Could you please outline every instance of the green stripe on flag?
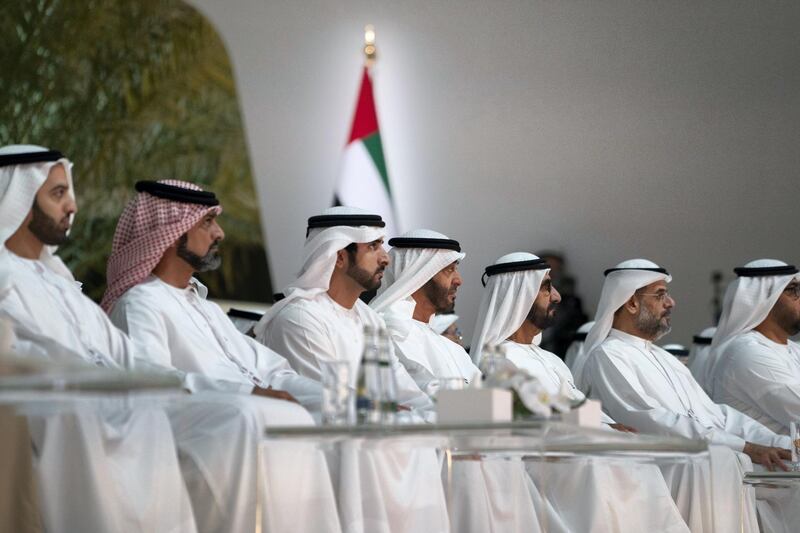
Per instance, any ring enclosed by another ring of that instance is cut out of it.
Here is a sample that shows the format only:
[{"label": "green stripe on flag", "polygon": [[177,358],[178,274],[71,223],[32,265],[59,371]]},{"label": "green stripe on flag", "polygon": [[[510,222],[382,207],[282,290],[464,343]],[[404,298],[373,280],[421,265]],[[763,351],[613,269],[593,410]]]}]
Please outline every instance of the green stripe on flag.
[{"label": "green stripe on flag", "polygon": [[379,132],[375,132],[375,133],[361,139],[372,159],[385,185],[389,197],[391,197],[391,191],[382,146],[380,134]]}]

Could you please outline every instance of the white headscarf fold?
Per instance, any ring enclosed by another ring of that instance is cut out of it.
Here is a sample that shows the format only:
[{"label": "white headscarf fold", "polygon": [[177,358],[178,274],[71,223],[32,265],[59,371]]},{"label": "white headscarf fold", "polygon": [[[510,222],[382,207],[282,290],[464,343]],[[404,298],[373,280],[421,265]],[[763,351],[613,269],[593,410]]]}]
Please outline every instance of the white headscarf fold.
[{"label": "white headscarf fold", "polygon": [[438,314],[433,316],[429,322],[431,329],[438,334],[442,334],[459,319],[459,316],[455,314]]},{"label": "white headscarf fold", "polygon": [[[390,263],[384,272],[383,282],[377,296],[369,305],[383,316],[393,334],[405,337],[409,330],[406,323],[411,320],[416,304],[411,295],[419,289],[445,267],[464,258],[465,254],[454,250],[431,248],[412,248],[394,247],[389,250]],[[431,230],[422,229],[408,232],[401,238],[432,239],[449,239],[449,237]]]},{"label": "white headscarf fold", "polygon": [[[5,166],[0,168],[0,246],[4,245],[5,241],[18,230],[31,210],[37,193],[47,179],[49,173],[53,166],[60,164],[64,167],[69,186],[69,194],[74,198],[71,172],[72,164],[66,157],[56,161]],[[72,274],[60,258],[54,255],[57,247],[53,246],[44,246],[40,259],[45,265],[58,274],[70,280],[74,280]],[[26,153],[47,152],[47,148],[34,145],[11,145],[0,148],[0,155],[6,155]]]},{"label": "white headscarf fold", "polygon": [[[740,276],[729,284],[724,297],[722,313],[712,342],[707,369],[706,384],[713,395],[714,385],[722,360],[721,356],[727,343],[740,334],[751,330],[764,321],[783,291],[794,278],[800,280],[800,274],[787,274],[783,275]],[[789,266],[785,262],[771,259],[762,259],[748,262],[743,268],[757,268]]]},{"label": "white headscarf fold", "polygon": [[[517,331],[524,322],[538,294],[542,282],[550,268],[538,270],[527,270],[497,274],[489,277],[485,287],[470,349],[470,354],[476,366],[480,363],[483,345],[497,345]],[[524,252],[518,252],[501,256],[493,265],[535,260],[539,258],[535,255]]]},{"label": "white headscarf fold", "polygon": [[696,380],[704,390],[707,390],[706,379],[706,374],[708,366],[708,358],[711,346],[710,343],[702,344],[698,343],[697,339],[705,339],[712,340],[716,332],[716,327],[712,326],[704,329],[700,334],[694,336],[694,339],[690,349],[689,359],[687,364]]},{"label": "white headscarf fold", "polygon": [[615,266],[613,271],[608,273],[605,279],[594,320],[594,324],[587,336],[582,354],[576,360],[572,370],[576,385],[582,390],[586,390],[583,374],[586,362],[592,350],[605,340],[611,330],[615,312],[639,289],[660,280],[671,282],[671,275],[646,269],[656,269],[660,268],[657,264],[645,259],[633,259],[624,261]]},{"label": "white headscarf fold", "polygon": [[577,338],[572,341],[565,355],[565,362],[571,370],[574,366],[577,359],[582,356],[585,350],[585,342],[586,336],[594,324],[594,321],[590,321],[581,325],[576,332],[576,334],[582,334],[583,338],[579,339]]},{"label": "white headscarf fold", "polygon": [[[347,226],[336,226],[324,228],[314,228],[309,233],[303,249],[303,264],[296,279],[283,290],[285,297],[273,305],[262,317],[254,329],[256,336],[262,337],[269,323],[280,311],[286,305],[297,298],[312,299],[329,289],[330,280],[335,266],[337,253],[352,243],[370,243],[385,236],[385,229],[380,227],[366,226],[351,227]],[[322,215],[336,215],[371,214],[358,208],[346,207],[333,207],[324,211]]]}]

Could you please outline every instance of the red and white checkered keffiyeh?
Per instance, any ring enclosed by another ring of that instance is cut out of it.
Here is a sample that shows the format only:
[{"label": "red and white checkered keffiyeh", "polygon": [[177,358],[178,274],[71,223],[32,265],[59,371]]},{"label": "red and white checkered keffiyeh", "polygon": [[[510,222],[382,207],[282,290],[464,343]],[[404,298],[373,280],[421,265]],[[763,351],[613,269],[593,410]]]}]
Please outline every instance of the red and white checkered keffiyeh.
[{"label": "red and white checkered keffiyeh", "polygon": [[[127,205],[118,222],[112,244],[112,252],[107,265],[107,288],[100,306],[109,313],[118,299],[130,288],[144,281],[158,264],[166,250],[210,212],[218,214],[223,210],[220,206],[211,207],[204,205],[180,202],[157,197],[145,192],[139,192],[135,198]],[[200,187],[188,182],[177,180],[160,180],[159,183],[200,191]]]}]

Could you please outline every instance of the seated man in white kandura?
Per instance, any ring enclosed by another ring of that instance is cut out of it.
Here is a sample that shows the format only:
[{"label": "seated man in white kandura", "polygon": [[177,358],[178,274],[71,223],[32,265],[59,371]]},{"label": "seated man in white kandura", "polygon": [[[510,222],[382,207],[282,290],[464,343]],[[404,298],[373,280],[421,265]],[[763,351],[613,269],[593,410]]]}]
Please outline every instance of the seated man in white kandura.
[{"label": "seated man in white kandura", "polygon": [[[216,269],[221,262],[218,248],[225,235],[217,220],[222,208],[214,194],[183,180],[140,181],[135,185],[138,193],[128,204],[117,225],[108,270],[108,288],[101,305],[110,312],[111,320],[137,343],[152,363],[239,384],[242,393],[281,399],[295,399],[310,409],[319,409],[322,393],[320,383],[295,373],[284,358],[239,331],[219,307],[206,299],[207,290],[192,274]],[[274,528],[290,527],[294,530],[318,531],[337,528],[335,505],[330,483],[319,477],[325,471],[324,460],[316,451],[293,444],[294,450],[272,444],[262,448],[265,465],[265,521]],[[254,399],[251,403],[269,407],[260,409],[261,418],[256,426],[259,433],[265,426],[290,424],[297,407],[285,402],[262,402]],[[227,516],[240,505],[246,510],[246,501],[232,493],[217,505],[227,510],[222,512],[206,502],[197,510],[221,517]],[[299,515],[292,508],[296,505],[314,507],[318,512]],[[304,412],[296,421],[308,420]]]},{"label": "seated man in white kandura", "polygon": [[[713,378],[710,385],[712,397],[717,402],[727,404],[752,417],[777,433],[788,434],[790,423],[800,424],[800,346],[789,338],[800,333],[800,275],[796,267],[777,260],[763,259],[750,262],[734,270],[738,277],[729,286],[726,292],[718,329],[713,341],[710,361],[713,366],[707,373]],[[796,497],[787,490],[781,494],[774,491],[770,501],[756,500],[762,522],[780,523],[789,531],[795,529],[800,519]],[[767,514],[774,515],[769,519],[763,519]],[[771,496],[765,490],[763,497]]]},{"label": "seated man in white kandura", "polygon": [[[480,378],[480,372],[462,346],[435,332],[429,324],[435,313],[452,313],[458,288],[463,283],[457,265],[464,257],[458,242],[432,230],[415,230],[390,240],[389,263],[378,295],[369,305],[385,319],[396,354],[419,386],[434,398],[441,380],[460,380],[465,386]],[[490,454],[480,458],[468,457],[453,461],[451,476],[453,491],[450,495],[452,530],[468,532],[497,531],[536,531],[538,526],[536,505],[541,502],[520,461],[507,460],[504,456],[493,461]],[[549,531],[559,531],[552,520]]]},{"label": "seated man in white kandura", "polygon": [[711,446],[712,457],[710,473],[715,526],[718,531],[739,530],[739,517],[743,515],[745,530],[757,530],[753,501],[749,494],[742,507],[741,483],[744,472],[752,468],[751,461],[768,467],[783,466],[782,459],[788,458],[789,437],[776,434],[751,418],[728,406],[714,403],[696,382],[688,368],[653,342],[670,331],[671,312],[675,304],[667,289],[667,283],[672,280],[667,271],[649,260],[628,260],[607,271],[594,325],[587,338],[586,358],[576,378],[579,385],[590,391],[590,395],[602,401],[604,410],[617,420],[648,433],[680,436],[707,441]]},{"label": "seated man in white kandura", "polygon": [[[605,531],[625,532],[648,531],[687,531],[687,526],[673,501],[669,490],[657,468],[632,462],[623,463],[598,457],[584,457],[562,464],[545,461],[527,462],[528,470],[536,485],[552,504],[560,519],[572,531],[598,532]],[[580,402],[585,396],[575,387],[570,371],[560,358],[536,345],[534,339],[553,323],[561,298],[550,278],[550,267],[546,261],[530,253],[517,252],[502,256],[485,269],[486,284],[472,342],[473,357],[480,360],[483,346],[500,346],[513,364],[537,378],[547,393],[554,396],[565,391],[572,402]],[[631,430],[606,417],[603,422],[619,430]]]},{"label": "seated man in white kandura", "polygon": [[757,420],[777,433],[788,434],[790,422],[800,423],[800,346],[789,338],[800,333],[800,275],[796,267],[780,261],[761,259],[734,270],[739,277],[730,284],[724,302],[718,329],[712,344],[713,375],[714,379],[711,394],[715,401],[730,405]]},{"label": "seated man in white kandura", "polygon": [[[352,207],[335,207],[309,219],[299,277],[284,290],[285,298],[277,302],[264,315],[255,328],[256,338],[285,357],[300,374],[320,380],[322,366],[329,361],[349,362],[350,388],[355,389],[364,343],[364,327],[385,328],[384,320],[358,297],[366,291],[378,288],[389,260],[383,245],[385,222],[378,216]],[[360,449],[349,448],[342,461],[356,453],[354,468],[342,470],[339,485],[349,502],[340,502],[340,514],[345,524],[364,522],[369,531],[444,531],[449,529],[443,487],[439,477],[439,465],[433,449],[367,449],[366,445]],[[399,404],[411,409],[411,416],[432,417],[433,403],[410,376],[389,345],[389,363],[397,382]]]}]

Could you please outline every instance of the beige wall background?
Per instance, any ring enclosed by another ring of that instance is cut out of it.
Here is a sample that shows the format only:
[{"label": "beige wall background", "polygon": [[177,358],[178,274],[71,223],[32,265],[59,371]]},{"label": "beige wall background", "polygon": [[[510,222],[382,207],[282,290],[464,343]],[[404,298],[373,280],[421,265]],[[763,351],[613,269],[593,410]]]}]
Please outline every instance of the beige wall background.
[{"label": "beige wall background", "polygon": [[593,313],[602,283],[602,270],[626,258],[647,256],[671,270],[677,307],[670,342],[685,342],[711,321],[711,270],[722,269],[730,280],[733,266],[765,256],[800,262],[797,214],[800,149],[800,3],[788,2],[491,1],[342,1],[191,0],[217,27],[229,50],[235,70],[275,287],[285,287],[298,269],[306,218],[328,206],[353,110],[359,78],[363,25],[376,25],[380,55],[374,81],[386,157],[403,228],[430,227],[461,241],[467,255],[461,269],[465,279],[457,305],[463,330],[471,335],[481,295],[480,275],[484,266],[508,251],[556,248],[566,253],[588,311]]}]

